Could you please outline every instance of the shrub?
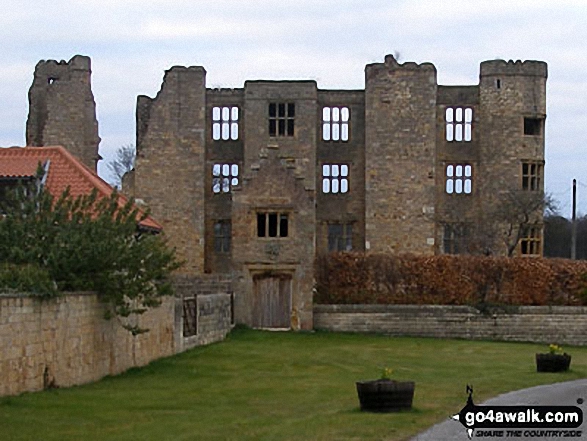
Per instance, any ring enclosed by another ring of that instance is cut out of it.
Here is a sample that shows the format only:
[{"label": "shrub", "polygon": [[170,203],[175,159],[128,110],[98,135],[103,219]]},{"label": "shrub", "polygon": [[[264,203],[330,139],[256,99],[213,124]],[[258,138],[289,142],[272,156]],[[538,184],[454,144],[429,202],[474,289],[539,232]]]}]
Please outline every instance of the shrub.
[{"label": "shrub", "polygon": [[55,283],[50,276],[48,271],[36,265],[28,264],[10,264],[6,262],[0,265],[0,286],[4,291],[23,293],[28,293],[47,298],[54,297],[59,294]]},{"label": "shrub", "polygon": [[392,255],[353,253],[336,253],[317,257],[316,274],[317,281],[315,302],[325,304],[421,304],[478,305],[574,305],[587,304],[587,280],[583,275],[587,273],[587,262],[558,259],[518,258],[473,256],[454,256],[450,255],[432,256]]},{"label": "shrub", "polygon": [[[50,286],[66,291],[96,291],[104,301],[109,304],[111,313],[123,317],[144,312],[149,308],[159,305],[161,297],[172,293],[168,275],[179,266],[174,250],[170,250],[162,236],[142,233],[137,229],[137,225],[147,214],[140,215],[130,202],[123,207],[119,207],[119,195],[114,191],[110,197],[98,198],[97,192],[76,198],[71,197],[67,191],[55,200],[47,191],[27,191],[20,187],[9,199],[4,209],[6,215],[0,219],[0,264],[9,265],[19,269],[15,278],[6,277],[0,281],[0,287],[5,289],[13,286],[33,292],[47,294]],[[136,333],[142,330],[132,327],[131,332]],[[25,281],[27,272],[34,276]]]}]

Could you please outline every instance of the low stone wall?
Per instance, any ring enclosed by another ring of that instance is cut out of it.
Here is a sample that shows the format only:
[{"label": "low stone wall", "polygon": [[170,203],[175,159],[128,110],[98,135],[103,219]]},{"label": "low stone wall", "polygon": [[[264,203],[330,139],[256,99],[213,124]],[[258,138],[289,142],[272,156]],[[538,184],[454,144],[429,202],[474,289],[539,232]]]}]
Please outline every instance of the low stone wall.
[{"label": "low stone wall", "polygon": [[463,306],[409,305],[315,305],[314,310],[314,328],[345,332],[380,333],[397,336],[412,336],[510,341],[522,341],[571,345],[587,345],[587,307],[549,307],[535,306],[509,307],[505,310],[495,310],[488,312],[482,312],[472,307]]},{"label": "low stone wall", "polygon": [[[177,278],[174,284],[176,292],[176,339],[179,345],[178,352],[197,346],[223,340],[231,329],[233,322],[232,306],[233,302],[232,291],[232,281],[229,275],[206,275]],[[193,321],[189,334],[184,323],[190,313]]]},{"label": "low stone wall", "polygon": [[[27,391],[35,391],[54,386],[64,387],[96,381],[105,376],[118,374],[132,367],[143,366],[156,359],[174,354],[195,347],[224,339],[232,326],[232,298],[230,278],[219,276],[203,276],[178,279],[175,284],[177,296],[164,298],[162,305],[136,317],[135,324],[150,331],[134,337],[122,327],[117,317],[110,320],[104,319],[105,307],[94,293],[69,293],[59,298],[44,300],[26,295],[0,295],[0,396],[17,394]],[[186,299],[193,305],[196,326],[194,335],[183,336]]]},{"label": "low stone wall", "polygon": [[12,395],[27,391],[34,391],[53,386],[64,387],[95,381],[107,375],[117,374],[135,366],[142,366],[157,358],[171,355],[175,352],[174,335],[174,298],[166,298],[160,307],[151,310],[138,318],[138,325],[151,331],[133,337],[116,319],[104,320],[105,307],[94,293],[71,293],[52,300],[43,300],[25,295],[0,296],[0,395]]}]

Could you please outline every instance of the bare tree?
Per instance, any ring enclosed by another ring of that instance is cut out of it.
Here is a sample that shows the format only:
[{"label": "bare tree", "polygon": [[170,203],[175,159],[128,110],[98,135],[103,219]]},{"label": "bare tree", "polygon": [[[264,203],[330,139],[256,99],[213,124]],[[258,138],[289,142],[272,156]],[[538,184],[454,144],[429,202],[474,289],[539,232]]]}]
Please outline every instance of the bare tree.
[{"label": "bare tree", "polygon": [[525,237],[530,228],[542,228],[543,215],[557,212],[554,199],[550,194],[540,191],[531,191],[519,190],[502,192],[499,198],[484,215],[484,219],[478,223],[473,234],[473,239],[476,243],[476,248],[484,254],[495,254],[498,248],[504,247],[508,257],[513,256],[521,240]]},{"label": "bare tree", "polygon": [[128,144],[120,147],[116,152],[115,158],[108,162],[107,166],[114,176],[114,185],[119,188],[121,187],[123,175],[134,169],[136,153],[136,147],[132,144]]}]

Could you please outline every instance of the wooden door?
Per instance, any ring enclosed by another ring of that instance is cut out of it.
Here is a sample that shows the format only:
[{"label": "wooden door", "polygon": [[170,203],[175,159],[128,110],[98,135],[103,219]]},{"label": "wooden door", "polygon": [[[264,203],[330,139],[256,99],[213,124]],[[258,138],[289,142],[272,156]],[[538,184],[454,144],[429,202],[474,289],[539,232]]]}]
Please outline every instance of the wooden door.
[{"label": "wooden door", "polygon": [[253,328],[284,328],[289,329],[291,326],[291,277],[283,275],[272,275],[268,276],[258,276],[254,277]]}]

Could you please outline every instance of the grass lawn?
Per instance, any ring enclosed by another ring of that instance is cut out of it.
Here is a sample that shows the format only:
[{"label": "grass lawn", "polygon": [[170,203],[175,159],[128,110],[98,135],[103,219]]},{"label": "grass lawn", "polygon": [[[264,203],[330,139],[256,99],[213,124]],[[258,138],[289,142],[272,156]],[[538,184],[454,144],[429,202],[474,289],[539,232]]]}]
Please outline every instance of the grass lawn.
[{"label": "grass lawn", "polygon": [[[587,377],[587,348],[565,348],[573,357],[570,373],[535,373],[534,353],[546,351],[545,345],[406,338],[330,333],[276,333],[237,329],[224,342],[200,348],[85,386],[0,398],[0,439],[4,441],[21,440],[175,440],[297,440],[301,441],[336,440],[405,440],[460,410],[466,402],[465,385],[474,384],[476,403],[504,392],[542,384]],[[393,367],[395,379],[417,381],[413,411],[388,414],[372,414],[359,412],[354,381],[377,378],[384,366]]]}]

